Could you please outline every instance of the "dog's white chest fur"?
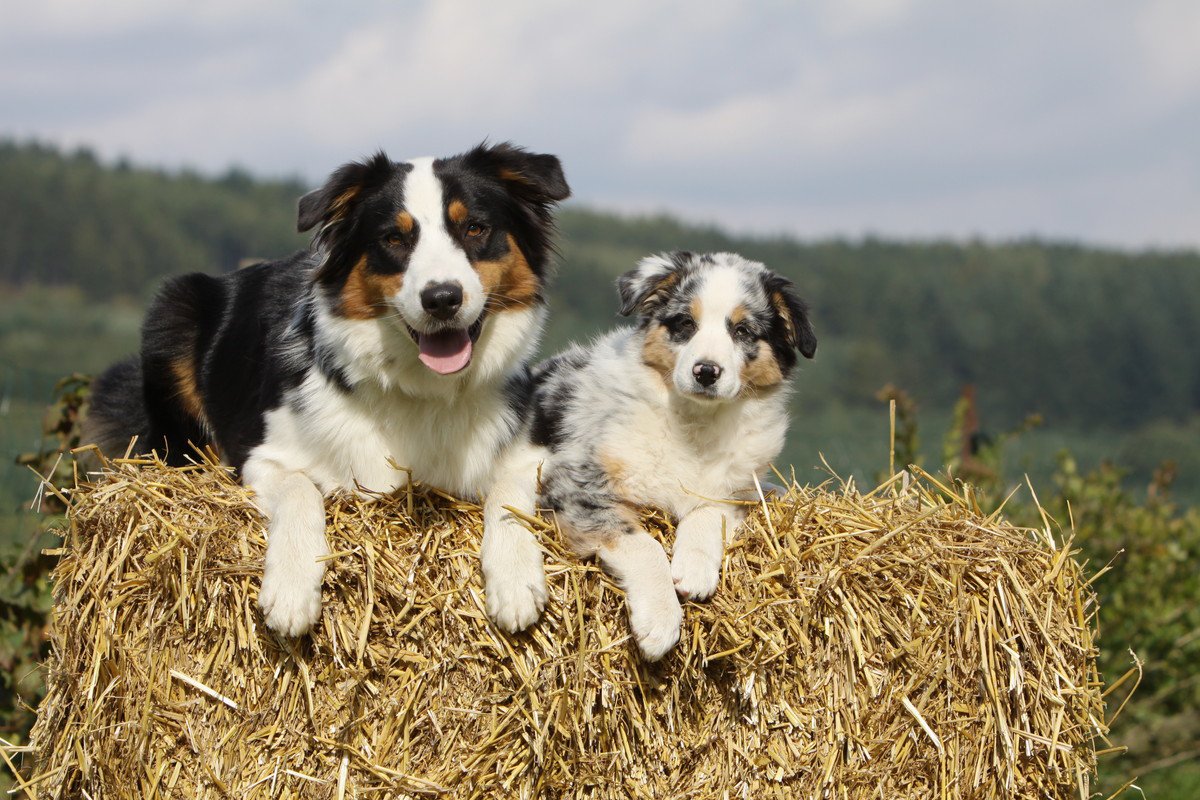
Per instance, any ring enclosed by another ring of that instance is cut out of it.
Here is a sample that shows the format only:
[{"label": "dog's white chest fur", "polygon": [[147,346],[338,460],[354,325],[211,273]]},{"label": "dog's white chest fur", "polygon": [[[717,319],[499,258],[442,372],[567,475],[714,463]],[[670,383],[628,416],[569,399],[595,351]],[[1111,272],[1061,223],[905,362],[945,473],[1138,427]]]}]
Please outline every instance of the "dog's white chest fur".
[{"label": "dog's white chest fur", "polygon": [[[644,394],[639,402],[622,407],[607,423],[600,451],[610,462],[624,496],[639,503],[666,509],[681,517],[706,500],[727,499],[751,483],[777,453],[786,431],[787,422],[782,402],[756,400],[713,408],[678,398],[664,389]],[[642,377],[647,383],[661,380],[648,368]]]},{"label": "dog's white chest fur", "polygon": [[624,495],[642,504],[665,508],[680,516],[687,513],[704,498],[725,500],[752,480],[751,476],[763,470],[778,448],[777,443],[783,434],[782,426],[742,425],[724,415],[713,415],[708,419],[681,420],[666,408],[637,410],[626,419],[615,422],[605,439],[605,453],[621,453],[628,471],[621,474],[619,480]]},{"label": "dog's white chest fur", "polygon": [[409,473],[392,465],[411,470],[414,478],[462,497],[478,497],[488,486],[497,453],[506,445],[516,424],[500,390],[463,392],[435,402],[393,391],[359,389],[348,395],[314,373],[299,390],[300,402],[285,405],[267,414],[267,437],[254,456],[273,459],[306,472],[323,492],[360,487],[372,491],[387,492],[406,485]]}]

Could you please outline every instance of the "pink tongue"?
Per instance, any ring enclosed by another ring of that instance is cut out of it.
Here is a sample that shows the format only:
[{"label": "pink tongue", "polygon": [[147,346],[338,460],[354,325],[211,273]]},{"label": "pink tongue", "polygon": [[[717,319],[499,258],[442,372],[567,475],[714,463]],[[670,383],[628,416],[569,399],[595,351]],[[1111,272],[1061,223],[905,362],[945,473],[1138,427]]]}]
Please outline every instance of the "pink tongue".
[{"label": "pink tongue", "polygon": [[460,371],[469,364],[472,354],[472,343],[467,332],[461,329],[429,333],[418,333],[419,359],[430,369],[440,374],[450,374]]}]

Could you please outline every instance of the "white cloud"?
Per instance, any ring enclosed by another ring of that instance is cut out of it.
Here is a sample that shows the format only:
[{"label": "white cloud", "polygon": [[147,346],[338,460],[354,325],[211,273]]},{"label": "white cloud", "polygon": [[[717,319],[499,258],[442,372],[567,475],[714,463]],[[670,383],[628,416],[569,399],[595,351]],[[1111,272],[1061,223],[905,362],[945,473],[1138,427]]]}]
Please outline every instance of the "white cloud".
[{"label": "white cloud", "polygon": [[853,34],[888,26],[901,20],[910,13],[918,0],[835,0],[821,5],[820,12],[828,31],[836,35]]},{"label": "white cloud", "polygon": [[792,85],[773,92],[746,94],[700,109],[650,108],[632,118],[624,143],[626,153],[637,162],[687,164],[710,160],[739,163],[762,160],[767,153],[822,160],[836,155],[852,155],[878,142],[880,133],[910,124],[913,110],[921,105],[920,89],[899,89],[886,94],[839,95],[811,82],[807,85]]},{"label": "white cloud", "polygon": [[1149,76],[1156,84],[1158,89],[1173,98],[1190,98],[1194,101],[1200,88],[1200,3],[1175,0],[1159,0],[1146,3],[1141,7],[1135,30],[1142,48]]},{"label": "white cloud", "polygon": [[295,6],[283,0],[257,0],[250,4],[242,0],[206,0],[200,3],[189,0],[106,0],[100,3],[89,0],[41,0],[37,2],[12,4],[6,11],[5,35],[0,33],[0,42],[33,36],[60,41],[92,41],[107,36],[163,27],[203,27],[215,30],[246,23],[251,20],[275,19]]},{"label": "white cloud", "polygon": [[236,162],[267,175],[300,173],[317,180],[337,164],[383,146],[395,157],[460,150],[483,138],[510,139],[562,155],[578,198],[631,208],[673,208],[746,226],[814,231],[1015,235],[1034,232],[1125,242],[1200,242],[1193,220],[1200,201],[1200,5],[1188,0],[1107,6],[1073,0],[962,5],[951,0],[866,0],[816,3],[648,3],[624,0],[583,5],[527,0],[498,4],[443,2],[325,4],[210,2],[52,1],[9,8],[0,37],[0,135],[37,135],[165,165],[188,164],[216,171]]}]

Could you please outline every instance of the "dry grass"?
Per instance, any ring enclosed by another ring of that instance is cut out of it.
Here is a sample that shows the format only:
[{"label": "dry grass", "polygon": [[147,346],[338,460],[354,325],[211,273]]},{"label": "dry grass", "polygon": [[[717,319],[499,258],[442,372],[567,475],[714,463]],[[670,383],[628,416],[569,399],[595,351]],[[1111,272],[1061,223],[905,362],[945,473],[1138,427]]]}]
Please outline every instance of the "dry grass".
[{"label": "dry grass", "polygon": [[148,461],[113,461],[106,479],[72,492],[71,528],[55,575],[57,603],[48,693],[34,731],[26,793],[35,798],[392,798],[442,795],[457,798],[912,798],[1087,797],[1105,714],[1093,643],[1096,600],[1066,544],[976,512],[969,500],[928,479],[909,486],[900,477],[865,496],[848,487],[797,487],[758,508],[728,552],[720,591],[709,605],[687,604],[681,646],[659,666],[645,667],[629,639],[621,595],[599,571],[568,556],[552,527],[542,526],[552,600],[531,633],[510,638],[485,618],[478,566],[479,508],[427,491],[378,499],[334,498],[328,505],[329,560],[322,625],[311,638],[283,642],[265,630],[255,604],[265,543],[262,523],[229,473],[211,464],[176,470]]}]

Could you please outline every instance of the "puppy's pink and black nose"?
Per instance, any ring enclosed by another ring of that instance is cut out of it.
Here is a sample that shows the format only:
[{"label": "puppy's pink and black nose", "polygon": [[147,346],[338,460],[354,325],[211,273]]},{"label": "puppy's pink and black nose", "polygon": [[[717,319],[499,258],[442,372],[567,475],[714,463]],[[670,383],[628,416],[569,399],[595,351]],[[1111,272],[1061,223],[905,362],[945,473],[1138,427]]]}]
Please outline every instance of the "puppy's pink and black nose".
[{"label": "puppy's pink and black nose", "polygon": [[703,387],[709,387],[716,383],[722,371],[720,366],[712,362],[700,361],[693,366],[693,374],[696,381]]},{"label": "puppy's pink and black nose", "polygon": [[461,285],[456,282],[429,283],[420,293],[420,299],[422,307],[426,313],[439,320],[448,320],[458,312],[463,302],[463,293]]}]

